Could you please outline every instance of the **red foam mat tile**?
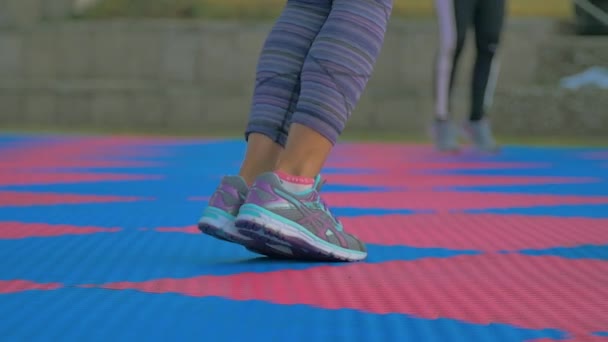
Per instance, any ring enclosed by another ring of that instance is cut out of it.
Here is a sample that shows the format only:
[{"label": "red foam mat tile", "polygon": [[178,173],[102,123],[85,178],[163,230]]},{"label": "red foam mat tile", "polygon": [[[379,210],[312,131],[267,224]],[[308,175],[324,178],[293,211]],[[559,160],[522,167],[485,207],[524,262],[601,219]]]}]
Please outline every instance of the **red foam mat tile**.
[{"label": "red foam mat tile", "polygon": [[594,260],[575,260],[556,257],[532,257],[517,255],[486,254],[475,256],[461,256],[449,258],[429,258],[413,261],[395,261],[378,264],[355,263],[339,267],[324,266],[305,270],[291,270],[263,273],[247,273],[225,276],[204,276],[181,279],[162,279],[140,282],[117,282],[101,286],[110,289],[134,289],[154,293],[178,293],[190,296],[216,296],[239,300],[262,300],[280,304],[306,304],[328,309],[350,308],[375,313],[403,313],[431,319],[445,317],[479,324],[504,323],[531,329],[558,328],[579,336],[586,336],[595,331],[603,331],[608,324],[608,263]]},{"label": "red foam mat tile", "polygon": [[29,281],[25,280],[0,280],[0,294],[6,294],[19,292],[33,290],[53,290],[61,288],[63,284],[57,283],[48,283],[42,284]]},{"label": "red foam mat tile", "polygon": [[29,185],[41,184],[74,183],[91,182],[114,181],[139,180],[145,180],[160,179],[160,176],[121,174],[97,173],[54,172],[34,172],[25,170],[15,171],[4,171],[0,170],[0,186]]},{"label": "red foam mat tile", "polygon": [[459,210],[501,208],[521,208],[538,206],[588,204],[603,204],[608,203],[608,197],[594,196],[568,196],[500,193],[445,191],[438,192],[420,190],[416,191],[372,192],[350,192],[346,193],[334,192],[328,192],[323,195],[330,205],[340,207],[365,208],[394,209],[431,210],[441,212]]},{"label": "red foam mat tile", "polygon": [[68,225],[54,225],[43,223],[32,223],[10,222],[0,222],[0,239],[14,239],[36,237],[49,237],[67,235],[83,235],[99,233],[112,233],[120,231],[120,228],[83,227]]},{"label": "red foam mat tile", "polygon": [[514,251],[526,249],[542,249],[558,247],[570,247],[589,244],[600,245],[608,245],[608,219],[578,218],[565,218],[537,216],[454,213],[456,214],[426,214],[349,217],[340,218],[346,229],[368,243],[384,245],[402,245],[426,248],[442,248],[466,250],[475,250],[492,252],[499,251]]},{"label": "red foam mat tile", "polygon": [[499,185],[520,185],[543,184],[556,184],[579,183],[598,181],[594,178],[572,177],[534,177],[512,176],[495,176],[473,175],[431,175],[417,174],[387,173],[385,174],[327,174],[325,177],[329,184],[374,186],[398,187],[415,189],[422,188],[428,188],[454,186],[476,186]]},{"label": "red foam mat tile", "polygon": [[0,206],[20,206],[43,205],[75,204],[84,203],[99,203],[122,202],[132,202],[146,199],[143,198],[133,197],[109,196],[85,195],[49,193],[23,192],[10,191],[0,191]]}]

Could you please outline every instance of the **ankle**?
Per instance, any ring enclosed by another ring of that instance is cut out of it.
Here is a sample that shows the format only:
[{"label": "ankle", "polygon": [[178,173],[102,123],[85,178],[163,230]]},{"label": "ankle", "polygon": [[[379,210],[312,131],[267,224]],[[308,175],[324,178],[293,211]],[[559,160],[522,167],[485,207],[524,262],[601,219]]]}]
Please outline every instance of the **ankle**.
[{"label": "ankle", "polygon": [[306,165],[293,165],[285,163],[281,163],[276,167],[275,172],[288,175],[295,177],[299,177],[311,179],[314,179],[319,172],[315,168],[313,169]]},{"label": "ankle", "polygon": [[272,160],[261,160],[253,163],[246,161],[243,164],[238,174],[240,176],[243,178],[248,186],[251,186],[260,175],[264,173],[273,171],[276,161]]},{"label": "ankle", "polygon": [[251,133],[248,138],[247,149],[246,154],[240,169],[239,174],[246,182],[249,187],[261,173],[272,171],[278,162],[281,154],[283,150],[282,146],[266,135],[259,133]]},{"label": "ankle", "polygon": [[278,161],[275,170],[284,172],[290,175],[311,178],[316,177],[320,172],[333,147],[332,142],[316,131],[306,126],[294,122],[290,127],[288,139],[285,148],[284,152]]},{"label": "ankle", "polygon": [[256,176],[250,173],[242,172],[241,171],[238,175],[243,179],[248,187],[250,187],[253,183],[255,180]]}]

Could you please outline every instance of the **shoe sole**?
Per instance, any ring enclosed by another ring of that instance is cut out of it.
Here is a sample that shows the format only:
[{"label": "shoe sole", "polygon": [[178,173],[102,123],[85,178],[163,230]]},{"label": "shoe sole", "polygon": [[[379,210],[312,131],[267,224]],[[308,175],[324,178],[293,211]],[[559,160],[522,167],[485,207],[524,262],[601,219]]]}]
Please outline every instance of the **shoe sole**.
[{"label": "shoe sole", "polygon": [[198,223],[198,229],[205,234],[220,240],[238,244],[243,246],[252,252],[274,258],[287,258],[291,256],[289,254],[269,253],[265,243],[254,238],[242,235],[234,224],[236,218],[230,217],[224,212],[219,209],[208,207],[204,212],[202,217]]},{"label": "shoe sole", "polygon": [[351,250],[337,246],[319,238],[303,227],[298,228],[286,223],[277,215],[261,207],[254,204],[244,204],[240,210],[235,225],[239,230],[240,234],[252,237],[265,242],[265,247],[275,252],[282,253],[290,252],[293,258],[320,261],[344,261],[351,262],[364,260],[367,256],[366,252]]}]

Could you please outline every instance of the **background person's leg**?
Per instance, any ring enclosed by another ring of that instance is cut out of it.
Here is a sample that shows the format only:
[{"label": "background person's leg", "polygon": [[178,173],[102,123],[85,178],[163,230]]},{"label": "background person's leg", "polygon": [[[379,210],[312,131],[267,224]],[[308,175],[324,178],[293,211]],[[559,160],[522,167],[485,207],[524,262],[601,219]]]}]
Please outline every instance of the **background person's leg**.
[{"label": "background person's leg", "polygon": [[505,11],[505,0],[484,0],[478,2],[474,17],[476,50],[477,52],[472,81],[472,96],[470,120],[475,121],[481,120],[485,114],[485,110],[491,105],[498,74],[499,67],[498,61],[495,57],[498,48],[501,32],[503,27]]},{"label": "background person's leg", "polygon": [[436,0],[435,3],[438,23],[439,39],[439,44],[434,67],[434,82],[435,114],[437,118],[443,120],[448,119],[450,112],[450,102],[451,94],[457,70],[458,63],[466,40],[466,36],[469,28],[472,24],[477,0]]},{"label": "background person's leg", "polygon": [[465,42],[468,29],[472,23],[476,0],[435,0],[435,7],[437,15],[439,38],[438,50],[435,58],[433,84],[433,92],[435,104],[433,126],[433,137],[436,148],[441,151],[455,151],[459,149],[458,139],[459,131],[451,116],[451,96],[459,59]]},{"label": "background person's leg", "polygon": [[311,45],[326,20],[331,8],[332,0],[289,0],[281,15],[272,29],[263,47],[256,73],[256,81],[249,120],[246,130],[247,148],[246,154],[239,173],[249,185],[260,174],[274,169],[287,138],[287,132],[292,113],[299,98],[300,84],[299,76]]},{"label": "background person's leg", "polygon": [[333,146],[343,130],[370,78],[377,58],[383,45],[384,37],[392,8],[392,0],[334,0],[332,10],[327,21],[315,40],[307,57],[302,71],[301,90],[285,150],[278,165],[279,170],[296,176],[315,177],[320,171]]},{"label": "background person's leg", "polygon": [[505,11],[505,0],[484,0],[478,2],[474,18],[477,55],[472,78],[471,97],[471,110],[467,129],[472,141],[478,149],[491,152],[497,151],[498,147],[493,136],[489,120],[485,120],[486,112],[491,105],[499,68],[496,54],[504,21]]}]

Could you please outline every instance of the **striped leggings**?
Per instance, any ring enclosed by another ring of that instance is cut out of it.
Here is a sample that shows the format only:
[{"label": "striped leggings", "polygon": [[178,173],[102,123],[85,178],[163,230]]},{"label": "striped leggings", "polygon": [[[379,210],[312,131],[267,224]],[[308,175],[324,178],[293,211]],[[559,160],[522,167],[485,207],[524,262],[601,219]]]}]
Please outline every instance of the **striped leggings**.
[{"label": "striped leggings", "polygon": [[316,131],[334,144],[342,132],[369,79],[382,46],[387,25],[392,7],[392,0],[289,0],[266,40],[257,66],[255,87],[245,136],[254,133],[264,134],[279,144],[285,146],[290,125],[296,123],[304,125]]}]

